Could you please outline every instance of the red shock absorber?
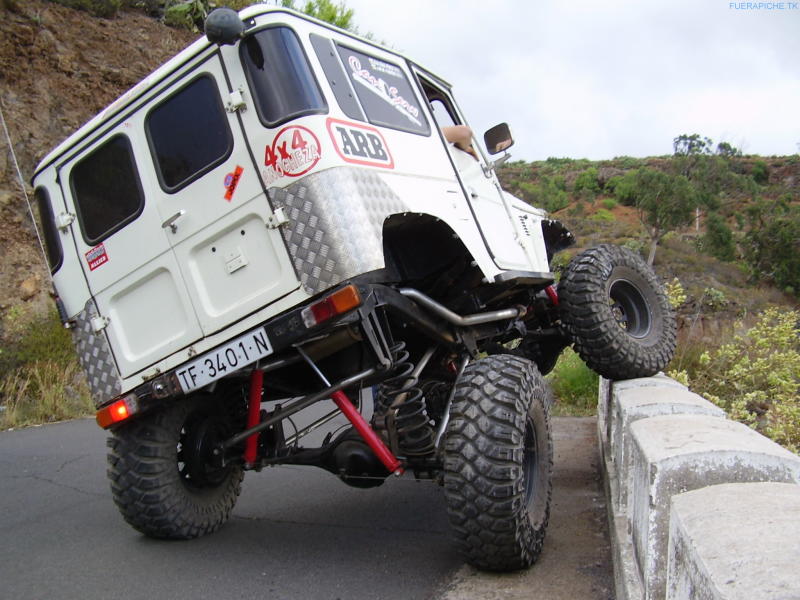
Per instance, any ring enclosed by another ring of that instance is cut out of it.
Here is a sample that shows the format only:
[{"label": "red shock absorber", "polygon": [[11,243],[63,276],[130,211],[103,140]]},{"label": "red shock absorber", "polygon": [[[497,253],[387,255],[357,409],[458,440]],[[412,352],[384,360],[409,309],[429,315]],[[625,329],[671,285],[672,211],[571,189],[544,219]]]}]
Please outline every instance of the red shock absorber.
[{"label": "red shock absorber", "polygon": [[343,391],[339,390],[331,394],[331,398],[361,436],[374,453],[390,473],[394,473],[398,475],[403,474],[403,469],[400,462],[388,448],[364,419]]},{"label": "red shock absorber", "polygon": [[[250,379],[247,424],[248,429],[257,425],[260,421],[260,410],[263,387],[263,377],[264,373],[259,369],[255,369],[251,372]],[[245,464],[250,465],[254,464],[257,458],[257,452],[259,433],[255,433],[245,440],[245,445],[244,458]]]}]

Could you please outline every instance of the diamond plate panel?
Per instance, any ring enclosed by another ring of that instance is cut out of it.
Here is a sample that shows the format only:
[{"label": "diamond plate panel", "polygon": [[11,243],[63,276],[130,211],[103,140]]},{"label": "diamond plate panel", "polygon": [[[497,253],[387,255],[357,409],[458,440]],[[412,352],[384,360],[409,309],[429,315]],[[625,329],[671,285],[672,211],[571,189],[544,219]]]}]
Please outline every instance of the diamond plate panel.
[{"label": "diamond plate panel", "polygon": [[76,318],[76,324],[72,330],[73,338],[80,362],[86,374],[93,400],[97,406],[122,392],[121,379],[104,333],[94,333],[91,324],[91,320],[98,315],[94,302],[89,299],[84,309]]},{"label": "diamond plate panel", "polygon": [[313,174],[286,188],[269,190],[273,206],[285,206],[290,223],[282,231],[295,267],[307,292],[313,294],[323,291],[348,278],[384,267],[382,239],[382,227],[386,216],[409,210],[388,185],[373,171],[348,167],[340,167]]}]

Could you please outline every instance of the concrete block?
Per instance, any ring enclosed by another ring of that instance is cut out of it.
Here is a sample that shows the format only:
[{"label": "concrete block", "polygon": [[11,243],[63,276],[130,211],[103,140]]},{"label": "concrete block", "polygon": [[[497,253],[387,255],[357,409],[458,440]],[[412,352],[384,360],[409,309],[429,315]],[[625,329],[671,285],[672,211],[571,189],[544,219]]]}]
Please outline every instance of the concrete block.
[{"label": "concrete block", "polygon": [[630,387],[621,391],[615,390],[615,399],[612,405],[612,418],[610,447],[613,454],[613,462],[619,484],[616,496],[612,498],[623,513],[626,509],[628,493],[632,485],[632,465],[630,445],[630,425],[641,419],[657,416],[675,414],[696,414],[724,418],[726,413],[711,402],[681,386],[659,386],[657,387]]},{"label": "concrete block", "polygon": [[609,440],[607,423],[609,422],[611,406],[611,395],[612,381],[604,378],[600,376],[598,390],[597,421],[597,426],[598,440],[601,453],[601,457],[606,457],[609,452]]},{"label": "concrete block", "polygon": [[800,597],[800,485],[780,483],[739,483],[717,485],[673,496],[670,514],[667,585],[666,600],[783,600]]},{"label": "concrete block", "polygon": [[662,600],[665,596],[669,522],[669,502],[673,495],[708,486],[725,483],[769,481],[791,483],[800,482],[800,458],[741,423],[704,415],[670,415],[642,419],[630,425],[633,466],[633,487],[628,500],[631,531],[635,556],[641,574],[646,600]]},{"label": "concrete block", "polygon": [[[650,377],[616,381],[610,382],[610,395],[606,405],[605,417],[603,423],[605,436],[608,441],[608,445],[611,446],[612,442],[613,407],[617,402],[620,395],[633,390],[660,388],[664,387],[669,388],[687,390],[686,386],[680,383],[660,372],[660,373]],[[611,458],[613,461],[613,451]]]}]

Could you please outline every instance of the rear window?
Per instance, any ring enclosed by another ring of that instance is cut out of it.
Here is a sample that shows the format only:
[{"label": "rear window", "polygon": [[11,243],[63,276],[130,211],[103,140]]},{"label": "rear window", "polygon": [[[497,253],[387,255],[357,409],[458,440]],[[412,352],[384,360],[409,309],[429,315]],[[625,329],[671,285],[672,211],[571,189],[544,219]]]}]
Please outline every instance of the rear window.
[{"label": "rear window", "polygon": [[396,65],[340,45],[338,50],[346,71],[370,123],[427,136],[430,132],[428,123],[420,107],[420,103],[411,85],[400,67]]},{"label": "rear window", "polygon": [[71,186],[84,239],[88,245],[95,245],[123,227],[141,214],[144,204],[144,198],[140,184],[138,172],[129,140],[123,135],[117,135],[90,153],[73,167],[71,174]]},{"label": "rear window", "polygon": [[230,155],[233,147],[233,140],[225,110],[220,99],[217,84],[211,76],[205,75],[193,81],[153,109],[147,117],[146,127],[156,168],[163,188],[168,192],[176,191],[220,164]]},{"label": "rear window", "polygon": [[37,187],[34,193],[37,208],[39,225],[43,233],[47,260],[51,273],[55,273],[61,266],[63,262],[63,251],[54,219],[54,215],[49,195],[44,187]]},{"label": "rear window", "polygon": [[265,126],[272,127],[284,122],[304,115],[326,113],[327,105],[309,64],[304,51],[295,33],[287,27],[272,27],[258,32],[246,38],[241,46],[242,61],[245,67],[247,78],[255,100],[256,109],[261,121]]}]

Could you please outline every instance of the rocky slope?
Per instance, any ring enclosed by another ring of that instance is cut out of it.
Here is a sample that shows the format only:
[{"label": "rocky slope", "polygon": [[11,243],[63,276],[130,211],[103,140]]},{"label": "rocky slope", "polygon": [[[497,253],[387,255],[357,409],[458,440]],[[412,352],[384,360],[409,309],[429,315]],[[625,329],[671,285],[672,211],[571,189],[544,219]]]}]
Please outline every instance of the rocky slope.
[{"label": "rocky slope", "polygon": [[[30,177],[38,161],[78,127],[162,62],[197,38],[195,34],[169,28],[140,13],[119,13],[115,19],[93,18],[82,12],[39,0],[16,2],[16,10],[0,7],[0,106],[30,195]],[[0,129],[0,276],[0,317],[5,317],[11,308],[20,304],[39,309],[47,306],[49,278],[13,163],[5,133]]]}]

